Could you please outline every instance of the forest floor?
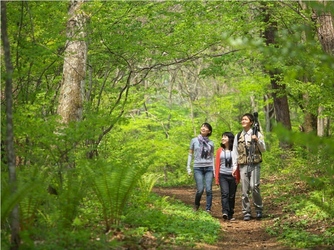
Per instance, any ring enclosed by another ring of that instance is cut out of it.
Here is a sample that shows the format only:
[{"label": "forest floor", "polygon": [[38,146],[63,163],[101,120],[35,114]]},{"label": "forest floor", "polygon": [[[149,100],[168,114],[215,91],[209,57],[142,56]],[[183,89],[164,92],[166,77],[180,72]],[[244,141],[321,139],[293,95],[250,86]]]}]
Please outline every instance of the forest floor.
[{"label": "forest floor", "polygon": [[[235,212],[234,216],[236,220],[234,221],[227,221],[222,218],[220,194],[219,188],[215,186],[213,188],[213,195],[212,216],[219,219],[222,231],[219,241],[216,245],[204,245],[202,244],[197,246],[198,249],[223,249],[227,250],[234,249],[242,250],[259,249],[263,249],[280,250],[291,249],[291,247],[287,247],[277,241],[278,240],[266,232],[266,227],[274,223],[274,218],[282,217],[282,207],[274,204],[269,197],[263,197],[264,208],[264,212],[262,220],[251,219],[250,221],[243,221],[243,215],[241,209],[241,186],[238,185],[236,200]],[[153,192],[161,196],[169,196],[179,200],[189,205],[193,205],[194,201],[194,197],[196,190],[195,188],[187,187],[161,188],[153,188]],[[202,204],[205,204],[205,192],[202,198]]]}]

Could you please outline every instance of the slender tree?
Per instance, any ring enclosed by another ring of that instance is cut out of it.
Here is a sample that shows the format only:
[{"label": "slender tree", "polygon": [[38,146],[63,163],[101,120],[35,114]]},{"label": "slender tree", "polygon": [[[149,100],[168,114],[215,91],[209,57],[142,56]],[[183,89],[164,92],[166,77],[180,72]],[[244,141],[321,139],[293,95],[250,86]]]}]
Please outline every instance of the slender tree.
[{"label": "slender tree", "polygon": [[[14,138],[13,109],[12,84],[13,64],[12,66],[10,51],[10,46],[7,31],[6,2],[2,2],[1,7],[1,35],[4,53],[5,66],[6,70],[5,77],[5,83],[6,115],[7,120],[6,123],[6,144],[7,160],[9,171],[9,182],[11,186],[11,194],[14,195],[17,191],[16,165],[15,162]],[[11,249],[14,250],[19,249],[20,244],[19,227],[19,209],[18,204],[14,206],[11,214],[11,218],[10,222],[11,226]]]}]

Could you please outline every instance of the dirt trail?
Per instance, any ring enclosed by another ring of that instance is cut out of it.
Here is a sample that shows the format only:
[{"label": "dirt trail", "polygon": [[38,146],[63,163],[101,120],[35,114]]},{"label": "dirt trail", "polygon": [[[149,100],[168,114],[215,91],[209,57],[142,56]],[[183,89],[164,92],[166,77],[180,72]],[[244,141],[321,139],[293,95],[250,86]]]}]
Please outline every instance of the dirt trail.
[{"label": "dirt trail", "polygon": [[[246,250],[259,249],[282,250],[292,249],[287,247],[286,247],[276,241],[276,239],[265,232],[266,225],[271,225],[273,222],[273,218],[281,216],[281,208],[273,205],[263,197],[263,201],[265,206],[264,213],[264,217],[260,220],[253,219],[250,221],[243,221],[243,217],[241,209],[241,201],[240,186],[239,184],[237,192],[235,212],[234,216],[237,220],[233,221],[225,221],[222,217],[220,196],[220,192],[217,187],[213,187],[213,197],[212,216],[218,218],[220,221],[221,227],[223,232],[217,245],[203,245],[197,246],[202,249]],[[182,201],[187,204],[192,205],[194,201],[194,197],[196,189],[187,187],[178,187],[174,188],[154,188],[152,191],[162,196],[169,196]],[[205,202],[205,192],[202,198],[202,203]],[[270,211],[270,217],[268,216],[267,211]]]}]

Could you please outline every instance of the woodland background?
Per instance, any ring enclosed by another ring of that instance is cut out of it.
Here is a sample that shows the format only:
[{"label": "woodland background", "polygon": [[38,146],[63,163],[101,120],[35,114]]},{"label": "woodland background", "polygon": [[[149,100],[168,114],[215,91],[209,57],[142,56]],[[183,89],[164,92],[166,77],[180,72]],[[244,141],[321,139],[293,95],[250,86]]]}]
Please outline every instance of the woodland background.
[{"label": "woodland background", "polygon": [[[73,249],[110,249],[149,231],[159,235],[177,235],[173,230],[160,232],[161,226],[154,228],[153,214],[136,225],[135,219],[141,217],[143,209],[152,208],[152,187],[186,185],[193,183],[186,175],[186,162],[190,139],[198,134],[201,123],[208,122],[213,126],[212,139],[218,149],[222,133],[227,130],[236,133],[241,129],[240,116],[247,112],[258,112],[262,132],[265,136],[269,151],[264,155],[263,174],[275,176],[286,185],[299,181],[305,188],[305,194],[290,210],[299,211],[304,209],[297,232],[310,221],[325,225],[315,240],[289,241],[292,246],[327,244],[333,244],[333,200],[334,191],[333,146],[334,14],[334,3],[324,1],[76,1],[1,1],[1,236],[3,249],[60,249],[65,245]],[[192,237],[187,235],[167,244],[181,245],[207,239]],[[280,224],[276,229],[281,233],[291,229],[292,225]],[[116,238],[117,232],[127,234],[126,238]],[[104,232],[114,232],[109,239]]]}]

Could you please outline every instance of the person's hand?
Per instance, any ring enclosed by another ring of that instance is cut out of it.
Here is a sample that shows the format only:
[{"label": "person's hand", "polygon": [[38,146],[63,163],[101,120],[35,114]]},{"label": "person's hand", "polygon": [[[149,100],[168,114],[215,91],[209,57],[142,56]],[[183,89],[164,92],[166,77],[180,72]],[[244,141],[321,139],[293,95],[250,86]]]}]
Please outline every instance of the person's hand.
[{"label": "person's hand", "polygon": [[258,141],[258,137],[256,135],[252,135],[251,139],[252,137],[252,141],[253,140],[257,142]]},{"label": "person's hand", "polygon": [[191,177],[192,176],[192,172],[190,172],[192,171],[188,172],[188,177]]}]

